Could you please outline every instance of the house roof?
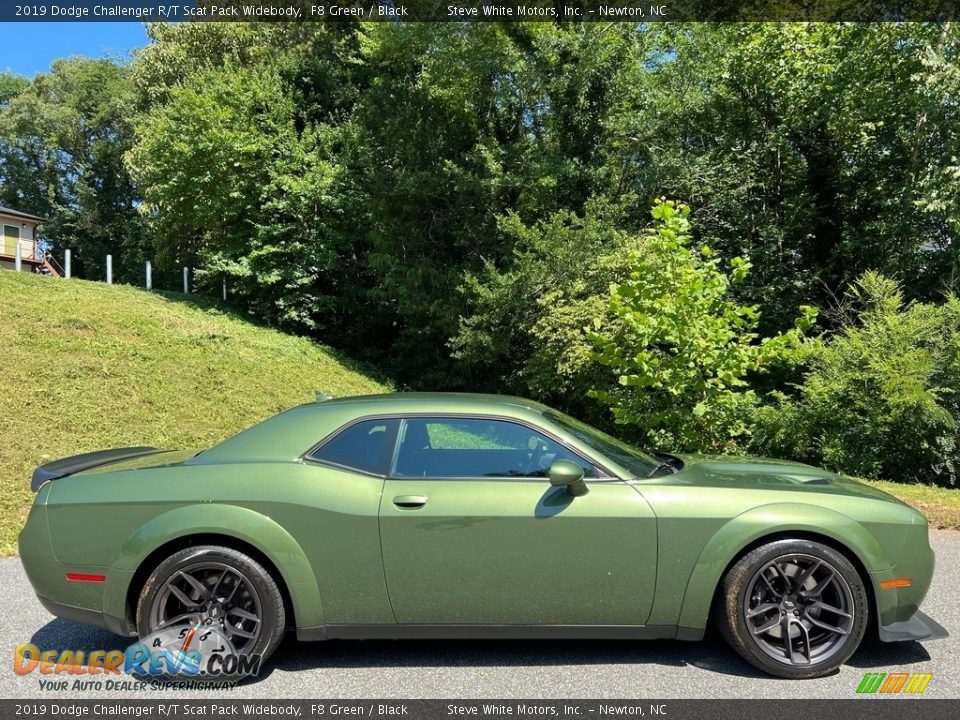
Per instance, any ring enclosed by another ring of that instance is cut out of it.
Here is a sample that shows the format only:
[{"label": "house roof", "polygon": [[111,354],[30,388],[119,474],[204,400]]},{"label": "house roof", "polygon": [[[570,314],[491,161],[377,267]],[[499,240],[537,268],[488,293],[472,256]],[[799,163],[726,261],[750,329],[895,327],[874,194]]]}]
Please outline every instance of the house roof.
[{"label": "house roof", "polygon": [[44,222],[45,218],[16,210],[0,205],[0,214],[13,216],[19,218],[21,218],[38,222]]}]

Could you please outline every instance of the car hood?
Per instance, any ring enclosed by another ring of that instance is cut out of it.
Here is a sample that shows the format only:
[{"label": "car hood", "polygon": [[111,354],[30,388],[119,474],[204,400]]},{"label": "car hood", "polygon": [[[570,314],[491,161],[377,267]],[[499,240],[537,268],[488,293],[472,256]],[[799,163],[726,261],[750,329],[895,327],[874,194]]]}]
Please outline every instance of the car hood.
[{"label": "car hood", "polygon": [[838,474],[803,463],[765,458],[694,455],[682,455],[683,467],[678,473],[667,477],[673,482],[703,487],[719,487],[741,489],[810,492],[865,497],[904,504],[889,494]]}]

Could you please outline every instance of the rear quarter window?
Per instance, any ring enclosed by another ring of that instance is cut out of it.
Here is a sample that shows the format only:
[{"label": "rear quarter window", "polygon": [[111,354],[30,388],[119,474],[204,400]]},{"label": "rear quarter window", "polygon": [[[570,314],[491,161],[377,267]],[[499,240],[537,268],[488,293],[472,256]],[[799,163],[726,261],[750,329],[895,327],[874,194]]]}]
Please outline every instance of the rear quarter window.
[{"label": "rear quarter window", "polygon": [[307,455],[307,459],[375,475],[386,475],[392,458],[394,444],[399,420],[395,419],[372,419],[353,423],[342,428]]}]

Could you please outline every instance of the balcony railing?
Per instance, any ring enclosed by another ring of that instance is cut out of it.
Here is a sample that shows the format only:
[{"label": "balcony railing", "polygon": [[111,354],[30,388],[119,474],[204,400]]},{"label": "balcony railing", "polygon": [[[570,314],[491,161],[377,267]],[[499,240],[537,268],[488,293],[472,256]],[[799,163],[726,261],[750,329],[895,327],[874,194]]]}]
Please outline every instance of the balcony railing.
[{"label": "balcony railing", "polygon": [[7,237],[0,237],[0,257],[11,258],[15,258],[17,245],[20,246],[21,259],[25,261],[31,261],[38,262],[42,260],[39,253],[36,240],[18,239]]}]

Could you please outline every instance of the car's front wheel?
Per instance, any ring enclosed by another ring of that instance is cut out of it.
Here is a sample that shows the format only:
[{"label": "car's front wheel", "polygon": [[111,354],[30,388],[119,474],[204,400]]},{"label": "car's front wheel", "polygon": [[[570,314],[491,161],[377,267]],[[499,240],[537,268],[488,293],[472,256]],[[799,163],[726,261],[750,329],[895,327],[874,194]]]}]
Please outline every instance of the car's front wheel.
[{"label": "car's front wheel", "polygon": [[819,677],[835,670],[853,654],[861,642],[867,625],[869,610],[866,590],[858,572],[843,555],[831,547],[807,540],[780,540],[758,547],[741,558],[723,578],[718,599],[717,624],[726,641],[752,665],[775,676],[794,679]]},{"label": "car's front wheel", "polygon": [[195,546],[178,551],[159,564],[143,586],[137,606],[137,629],[145,650],[152,655],[153,669],[148,672],[168,678],[216,681],[235,681],[259,671],[259,666],[276,648],[283,636],[286,622],[283,599],[275,580],[261,564],[247,555],[231,548],[216,546]]}]

